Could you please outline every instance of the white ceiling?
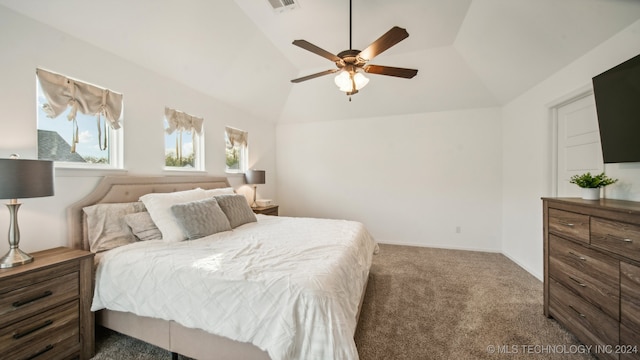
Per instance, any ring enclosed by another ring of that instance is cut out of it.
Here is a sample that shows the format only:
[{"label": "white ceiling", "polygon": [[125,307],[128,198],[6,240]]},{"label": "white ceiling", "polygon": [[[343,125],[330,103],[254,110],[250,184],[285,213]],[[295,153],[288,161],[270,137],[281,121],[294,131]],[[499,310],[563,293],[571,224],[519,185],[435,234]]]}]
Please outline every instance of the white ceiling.
[{"label": "white ceiling", "polygon": [[65,32],[267,120],[276,121],[307,121],[380,116],[496,106],[506,103],[570,63],[640,18],[640,1],[634,0],[353,0],[353,47],[361,50],[395,25],[406,28],[411,36],[371,61],[375,64],[419,69],[418,75],[410,80],[370,74],[371,83],[350,101],[333,85],[333,76],[327,76],[292,85],[290,79],[335,67],[330,61],[290,44],[294,39],[304,39],[334,54],[349,48],[349,2],[345,0],[296,0],[298,7],[282,13],[274,11],[267,0],[134,0],[52,0],[44,1],[0,0],[1,5]]}]

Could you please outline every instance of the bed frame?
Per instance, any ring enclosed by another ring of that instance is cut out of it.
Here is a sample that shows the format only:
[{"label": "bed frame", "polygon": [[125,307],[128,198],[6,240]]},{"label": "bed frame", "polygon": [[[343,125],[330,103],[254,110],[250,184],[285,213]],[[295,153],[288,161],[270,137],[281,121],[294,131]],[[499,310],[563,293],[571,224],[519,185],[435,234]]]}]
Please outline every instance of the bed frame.
[{"label": "bed frame", "polygon": [[[270,359],[268,353],[249,343],[244,343],[208,333],[202,330],[183,327],[175,322],[139,316],[130,313],[107,310],[96,311],[95,320],[96,324],[165,349],[171,352],[175,360],[178,354],[197,359]],[[117,176],[113,177],[104,177],[90,194],[70,206],[67,210],[69,237],[69,247],[89,251],[89,244],[87,238],[86,219],[82,210],[86,206],[102,203],[117,203],[138,201],[140,196],[150,193],[162,193],[187,190],[199,187],[205,189],[221,188],[230,186],[226,177],[188,176],[146,177],[128,176]],[[365,283],[360,301],[359,314],[367,284]]]}]

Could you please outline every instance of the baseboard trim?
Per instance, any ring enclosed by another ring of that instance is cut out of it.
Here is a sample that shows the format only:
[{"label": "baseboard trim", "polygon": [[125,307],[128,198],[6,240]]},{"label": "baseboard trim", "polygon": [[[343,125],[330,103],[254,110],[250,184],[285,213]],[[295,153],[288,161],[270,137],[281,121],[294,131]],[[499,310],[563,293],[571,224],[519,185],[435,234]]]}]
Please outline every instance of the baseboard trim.
[{"label": "baseboard trim", "polygon": [[430,244],[425,244],[407,243],[403,242],[383,241],[378,241],[378,243],[392,245],[411,246],[427,248],[432,248],[447,249],[454,250],[473,251],[482,252],[497,253],[501,253],[501,251],[496,249],[490,249],[478,248],[466,247],[446,246],[442,246]]}]

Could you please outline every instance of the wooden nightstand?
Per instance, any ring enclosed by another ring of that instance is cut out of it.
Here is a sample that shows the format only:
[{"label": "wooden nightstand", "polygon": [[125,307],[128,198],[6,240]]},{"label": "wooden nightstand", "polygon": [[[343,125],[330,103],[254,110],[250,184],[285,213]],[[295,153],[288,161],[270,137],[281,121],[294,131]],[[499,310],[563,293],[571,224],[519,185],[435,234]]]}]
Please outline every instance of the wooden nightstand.
[{"label": "wooden nightstand", "polygon": [[261,207],[256,207],[252,208],[253,212],[256,214],[262,214],[267,215],[278,216],[278,210],[279,206],[277,205],[267,205],[269,206]]},{"label": "wooden nightstand", "polygon": [[94,317],[90,310],[92,300],[93,264],[93,253],[85,251],[60,247],[43,251],[32,253],[35,260],[31,263],[8,269],[0,269],[0,353],[4,359],[61,359],[78,358],[82,360],[89,359],[94,355],[95,340],[94,327]]}]

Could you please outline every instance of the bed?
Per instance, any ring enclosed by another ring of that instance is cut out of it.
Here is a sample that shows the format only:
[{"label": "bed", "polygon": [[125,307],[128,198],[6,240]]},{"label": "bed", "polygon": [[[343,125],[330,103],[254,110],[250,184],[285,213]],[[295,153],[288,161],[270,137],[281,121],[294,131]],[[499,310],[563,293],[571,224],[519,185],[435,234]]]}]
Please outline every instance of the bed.
[{"label": "bed", "polygon": [[[92,308],[96,313],[97,324],[179,354],[198,359],[358,359],[353,337],[366,288],[371,259],[378,246],[361,223],[341,220],[277,217],[255,214],[255,221],[240,224],[227,231],[220,231],[192,240],[173,242],[161,240],[136,241],[97,252],[95,274],[95,292]],[[119,176],[102,178],[92,193],[67,208],[70,247],[88,250],[95,248],[92,238],[92,214],[88,209],[105,212],[123,204],[138,205],[140,199],[201,191],[217,191],[231,188],[225,177],[146,177]],[[148,212],[155,216],[153,205],[146,202],[147,208],[137,212]],[[216,196],[221,205],[226,195]],[[179,205],[189,208],[194,201]]]}]

